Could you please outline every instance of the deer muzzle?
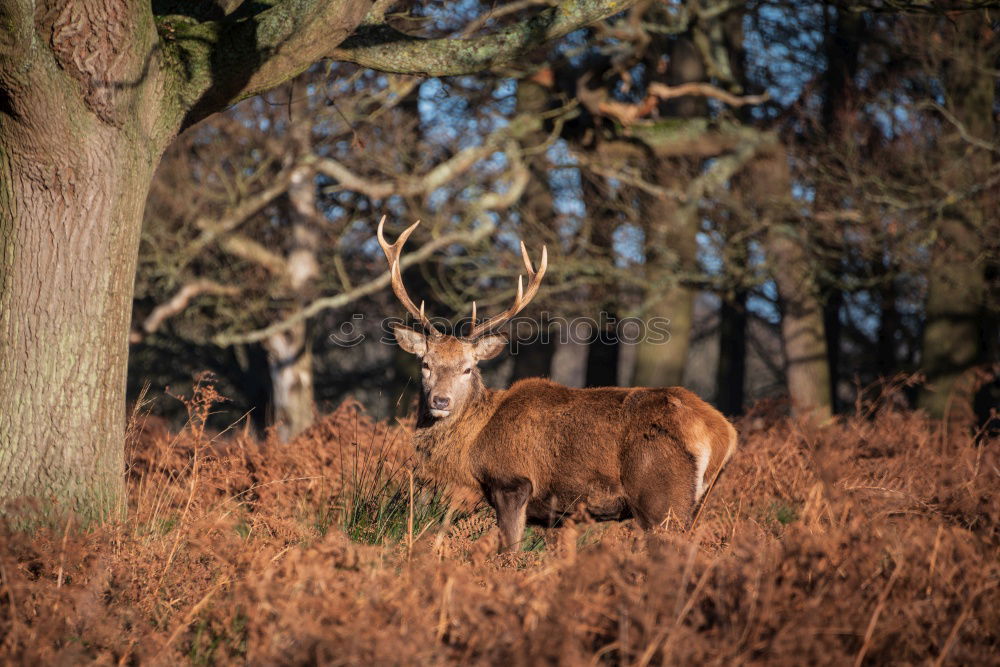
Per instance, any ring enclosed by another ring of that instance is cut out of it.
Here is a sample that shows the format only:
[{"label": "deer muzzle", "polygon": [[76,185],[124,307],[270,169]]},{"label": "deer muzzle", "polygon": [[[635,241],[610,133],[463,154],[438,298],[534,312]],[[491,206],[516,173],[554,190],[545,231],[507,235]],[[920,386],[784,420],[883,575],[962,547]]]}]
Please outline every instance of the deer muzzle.
[{"label": "deer muzzle", "polygon": [[449,397],[437,395],[431,396],[430,405],[430,412],[432,416],[440,418],[448,416],[450,413],[450,409],[451,401]]}]

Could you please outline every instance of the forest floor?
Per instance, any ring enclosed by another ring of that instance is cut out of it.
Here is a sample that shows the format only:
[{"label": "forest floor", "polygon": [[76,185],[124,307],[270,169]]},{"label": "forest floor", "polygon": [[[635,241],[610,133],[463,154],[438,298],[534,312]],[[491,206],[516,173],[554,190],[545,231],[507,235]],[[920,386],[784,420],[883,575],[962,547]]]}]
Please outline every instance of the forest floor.
[{"label": "forest floor", "polygon": [[137,410],[129,435],[128,509],[124,520],[83,531],[67,525],[25,533],[0,531],[0,662],[42,664],[114,663],[371,664],[612,664],[717,663],[831,664],[894,663],[997,664],[1000,660],[1000,442],[960,428],[949,432],[920,414],[896,409],[885,396],[830,424],[817,428],[782,416],[777,406],[760,406],[738,422],[741,446],[711,493],[693,530],[675,526],[646,535],[629,523],[594,524],[579,521],[529,533],[525,552],[498,556],[491,511],[448,500],[435,488],[411,477],[408,426],[372,422],[355,403],[346,403],[287,446],[256,439],[240,426],[219,434],[203,427],[217,395],[203,385],[188,402],[190,420],[179,433]]}]

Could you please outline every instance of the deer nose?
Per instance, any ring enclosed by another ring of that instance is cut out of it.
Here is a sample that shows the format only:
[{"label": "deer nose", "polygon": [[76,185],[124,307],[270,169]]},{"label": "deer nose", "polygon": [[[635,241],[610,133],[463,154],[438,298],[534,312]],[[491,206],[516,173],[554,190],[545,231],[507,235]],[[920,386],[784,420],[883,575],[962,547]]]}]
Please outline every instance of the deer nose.
[{"label": "deer nose", "polygon": [[450,398],[434,395],[431,400],[431,408],[436,409],[443,410],[448,408],[450,404]]}]

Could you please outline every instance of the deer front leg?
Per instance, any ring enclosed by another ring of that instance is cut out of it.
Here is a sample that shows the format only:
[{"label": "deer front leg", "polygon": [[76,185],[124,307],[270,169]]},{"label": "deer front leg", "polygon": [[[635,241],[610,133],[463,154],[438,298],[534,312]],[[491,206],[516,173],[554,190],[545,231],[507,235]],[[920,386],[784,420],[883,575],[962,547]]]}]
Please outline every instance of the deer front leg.
[{"label": "deer front leg", "polygon": [[532,491],[532,484],[527,478],[517,477],[510,480],[492,480],[482,483],[484,494],[486,498],[495,511],[500,535],[500,553],[519,550],[526,522],[526,507]]}]

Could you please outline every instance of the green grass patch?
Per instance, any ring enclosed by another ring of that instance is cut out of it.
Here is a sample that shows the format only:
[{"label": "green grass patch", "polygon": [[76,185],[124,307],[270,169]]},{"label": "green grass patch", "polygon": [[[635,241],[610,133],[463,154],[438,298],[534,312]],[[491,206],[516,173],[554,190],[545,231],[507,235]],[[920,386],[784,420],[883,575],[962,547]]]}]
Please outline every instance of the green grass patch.
[{"label": "green grass patch", "polygon": [[376,545],[416,538],[430,529],[445,523],[450,513],[450,499],[440,486],[412,477],[408,465],[394,465],[384,448],[374,451],[371,447],[363,455],[355,445],[351,458],[342,468],[341,491],[331,498],[318,514],[315,524],[319,533],[325,535],[333,525],[345,533],[353,542]]},{"label": "green grass patch", "polygon": [[764,518],[767,523],[777,523],[783,526],[788,525],[799,520],[800,516],[799,512],[800,508],[797,504],[777,500],[770,503],[764,510]]}]

